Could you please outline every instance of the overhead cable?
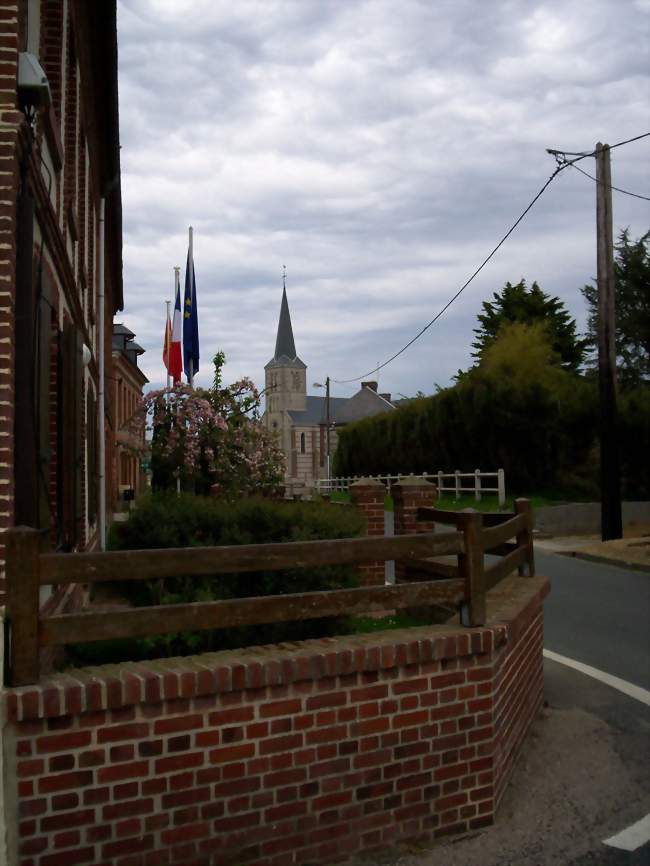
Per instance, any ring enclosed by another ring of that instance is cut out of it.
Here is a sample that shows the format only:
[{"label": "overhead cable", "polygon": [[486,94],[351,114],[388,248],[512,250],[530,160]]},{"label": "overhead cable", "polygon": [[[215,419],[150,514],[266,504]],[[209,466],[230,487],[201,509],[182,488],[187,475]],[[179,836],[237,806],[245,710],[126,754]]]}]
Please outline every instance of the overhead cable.
[{"label": "overhead cable", "polygon": [[558,174],[567,167],[567,164],[560,164],[555,170],[535,196],[516,220],[491,251],[461,287],[427,324],[408,342],[398,351],[381,364],[377,365],[370,371],[361,375],[342,380],[332,379],[336,384],[345,384],[358,381],[377,372],[389,364],[403,353],[425,333],[444,313],[455,301],[483,269],[529,212]]},{"label": "overhead cable", "polygon": [[585,171],[575,164],[571,164],[571,167],[596,183],[607,187],[618,192],[640,199],[647,201],[650,201],[650,197],[629,191],[613,185],[609,185],[605,184],[597,178]]},{"label": "overhead cable", "polygon": [[[400,349],[385,361],[377,365],[371,370],[358,376],[341,380],[332,378],[332,382],[338,384],[346,384],[359,381],[377,373],[401,355],[412,345],[438,320],[463,292],[488,263],[529,212],[560,172],[566,168],[585,158],[596,155],[596,151],[571,152],[548,148],[547,152],[556,158],[558,166],[535,196],[493,249],[461,287],[427,324],[410,340]],[[608,146],[610,150],[650,136],[648,132]],[[575,156],[573,160],[567,160],[565,156]]]}]

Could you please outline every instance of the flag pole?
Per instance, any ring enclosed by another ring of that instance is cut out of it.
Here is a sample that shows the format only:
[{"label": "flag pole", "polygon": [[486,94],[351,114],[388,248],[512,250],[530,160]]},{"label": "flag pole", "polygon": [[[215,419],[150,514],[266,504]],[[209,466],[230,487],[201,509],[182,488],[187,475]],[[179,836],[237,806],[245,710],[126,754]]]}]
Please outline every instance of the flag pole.
[{"label": "flag pole", "polygon": [[[193,227],[189,226],[189,263],[190,285],[193,286],[194,273],[193,256]],[[189,376],[188,378],[190,387],[193,387],[194,374],[193,365],[193,359],[190,359],[189,366]]]},{"label": "flag pole", "polygon": [[170,307],[171,301],[166,299],[165,303],[166,307],[166,315],[165,338],[166,347],[167,367],[167,373],[166,386],[169,391],[171,384],[171,377],[169,369],[170,362],[171,342],[171,336],[170,329],[171,331],[170,316]]}]

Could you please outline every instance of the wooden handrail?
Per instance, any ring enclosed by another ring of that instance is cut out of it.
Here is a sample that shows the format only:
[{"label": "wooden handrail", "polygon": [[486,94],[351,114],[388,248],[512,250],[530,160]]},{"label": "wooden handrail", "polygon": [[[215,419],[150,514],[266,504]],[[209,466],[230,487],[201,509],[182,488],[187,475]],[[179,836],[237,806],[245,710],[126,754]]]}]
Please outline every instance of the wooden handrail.
[{"label": "wooden handrail", "polygon": [[[453,525],[457,531],[378,538],[374,537],[253,545],[68,554],[41,553],[41,532],[21,526],[7,531],[7,566],[10,684],[26,686],[39,678],[39,651],[41,647],[92,640],[150,635],[193,629],[199,630],[362,613],[370,611],[463,601],[461,622],[472,627],[486,622],[486,591],[517,567],[520,573],[534,574],[531,509],[528,500],[515,501],[515,513],[483,515],[476,511],[450,512],[428,507],[417,510],[419,519]],[[445,579],[426,580],[392,586],[369,587],[139,608],[102,613],[66,614],[39,618],[39,594],[41,585],[153,579],[170,577],[302,568],[393,560],[423,561],[446,555],[458,556],[457,570],[446,564],[442,570]],[[486,550],[505,554],[500,562],[485,571],[483,557]],[[507,543],[515,535],[517,544]]]},{"label": "wooden handrail", "polygon": [[40,557],[40,583],[44,585],[77,582],[121,581],[223,573],[238,573],[289,568],[294,569],[327,565],[350,564],[396,559],[419,559],[429,556],[455,554],[463,552],[463,535],[458,532],[395,536],[388,538],[374,537],[248,545],[140,550],[113,551],[104,553],[46,554]]},{"label": "wooden handrail", "polygon": [[91,633],[94,640],[154,635],[184,630],[201,630],[355,614],[432,603],[456,603],[462,599],[464,591],[464,580],[451,580],[347,589],[180,604],[145,607],[109,613],[65,614],[43,618],[41,626],[41,644],[45,646],[85,641]]},{"label": "wooden handrail", "polygon": [[527,523],[527,517],[524,513],[514,516],[505,522],[489,528],[482,528],[481,539],[483,550],[494,548],[503,543],[509,540],[526,529]]},{"label": "wooden handrail", "polygon": [[485,575],[486,586],[487,590],[491,589],[499,582],[515,570],[527,562],[527,550],[522,547],[518,547],[502,558],[495,564],[486,570]]}]

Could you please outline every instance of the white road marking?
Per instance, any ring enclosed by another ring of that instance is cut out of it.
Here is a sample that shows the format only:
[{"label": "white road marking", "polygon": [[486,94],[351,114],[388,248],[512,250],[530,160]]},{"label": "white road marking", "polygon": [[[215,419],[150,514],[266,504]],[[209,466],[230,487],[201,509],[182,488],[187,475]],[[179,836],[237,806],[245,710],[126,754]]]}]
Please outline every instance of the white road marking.
[{"label": "white road marking", "polygon": [[635,685],[615,676],[573,659],[561,655],[550,650],[544,649],[543,654],[544,657],[574,669],[601,682],[650,707],[650,691]]},{"label": "white road marking", "polygon": [[606,845],[630,852],[634,851],[650,840],[650,813],[646,816],[609,839],[603,840]]}]

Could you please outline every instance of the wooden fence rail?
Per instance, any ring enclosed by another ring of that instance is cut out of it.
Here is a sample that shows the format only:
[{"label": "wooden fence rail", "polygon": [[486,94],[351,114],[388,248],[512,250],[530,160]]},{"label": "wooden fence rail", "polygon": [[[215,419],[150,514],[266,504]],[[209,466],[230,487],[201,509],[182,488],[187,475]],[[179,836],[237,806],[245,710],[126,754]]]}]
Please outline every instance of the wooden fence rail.
[{"label": "wooden fence rail", "polygon": [[[7,682],[15,686],[37,682],[40,674],[40,650],[45,647],[89,641],[161,634],[185,630],[199,630],[354,614],[442,603],[461,604],[462,622],[473,626],[485,624],[485,594],[487,589],[515,568],[527,563],[532,574],[532,523],[527,501],[518,500],[516,514],[503,514],[493,528],[484,528],[478,512],[453,513],[434,509],[421,509],[423,519],[455,524],[455,531],[423,533],[382,538],[362,538],[253,545],[69,554],[41,553],[41,532],[22,526],[7,531],[7,619],[9,630]],[[146,607],[118,611],[41,616],[38,608],[41,585],[153,579],[171,577],[303,568],[393,560],[406,561],[426,565],[440,556],[458,556],[458,567],[442,574],[433,568],[432,578],[393,585]],[[485,572],[483,565],[483,553],[498,548],[505,554],[500,563]],[[504,543],[516,536],[516,545]]]}]

